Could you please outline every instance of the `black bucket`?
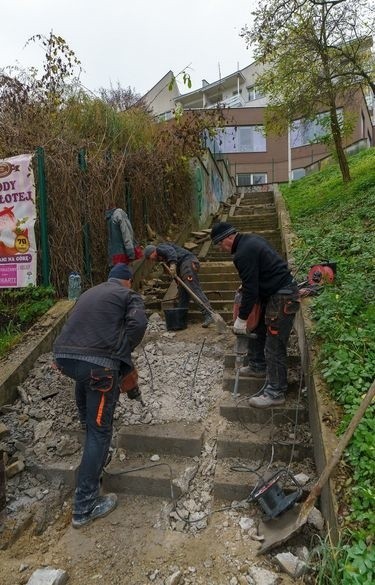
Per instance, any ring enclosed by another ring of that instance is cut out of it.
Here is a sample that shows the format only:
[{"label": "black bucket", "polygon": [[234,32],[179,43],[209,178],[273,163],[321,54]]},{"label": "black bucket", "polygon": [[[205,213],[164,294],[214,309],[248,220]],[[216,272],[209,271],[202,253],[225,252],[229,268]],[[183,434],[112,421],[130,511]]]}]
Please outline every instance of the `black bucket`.
[{"label": "black bucket", "polygon": [[166,325],[168,331],[173,331],[185,329],[187,328],[188,309],[184,308],[172,308],[170,309],[164,309]]}]

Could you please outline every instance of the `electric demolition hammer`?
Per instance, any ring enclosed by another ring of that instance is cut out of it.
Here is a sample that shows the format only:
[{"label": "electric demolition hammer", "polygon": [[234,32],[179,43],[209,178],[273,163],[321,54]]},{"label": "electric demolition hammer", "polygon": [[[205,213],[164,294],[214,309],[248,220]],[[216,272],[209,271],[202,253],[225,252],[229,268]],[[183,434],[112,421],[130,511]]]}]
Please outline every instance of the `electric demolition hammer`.
[{"label": "electric demolition hammer", "polygon": [[143,401],[141,392],[138,385],[138,373],[136,368],[133,368],[128,374],[123,377],[120,383],[120,393],[126,393],[129,399],[136,400],[140,402],[144,406],[146,405]]}]

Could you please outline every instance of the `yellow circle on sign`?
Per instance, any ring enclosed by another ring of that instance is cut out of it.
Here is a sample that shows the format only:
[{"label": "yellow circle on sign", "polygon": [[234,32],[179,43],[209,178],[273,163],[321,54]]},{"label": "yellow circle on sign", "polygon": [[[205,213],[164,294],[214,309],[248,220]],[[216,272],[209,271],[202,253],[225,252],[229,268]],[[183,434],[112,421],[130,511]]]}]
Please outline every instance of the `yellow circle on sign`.
[{"label": "yellow circle on sign", "polygon": [[28,238],[24,235],[18,235],[16,238],[15,243],[15,247],[18,252],[24,253],[28,251],[29,249],[29,242]]}]

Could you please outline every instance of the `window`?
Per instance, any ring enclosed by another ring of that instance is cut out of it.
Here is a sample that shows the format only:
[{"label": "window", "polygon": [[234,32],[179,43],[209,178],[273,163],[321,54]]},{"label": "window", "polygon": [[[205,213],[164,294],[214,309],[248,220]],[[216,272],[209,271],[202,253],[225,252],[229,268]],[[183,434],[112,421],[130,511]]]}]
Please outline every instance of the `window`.
[{"label": "window", "polygon": [[[303,119],[295,120],[293,123],[291,131],[291,147],[293,148],[307,145],[318,142],[320,138],[327,135],[330,131],[328,122],[329,118],[329,113],[323,113],[317,115],[313,121]],[[343,110],[338,108],[337,112],[340,124],[343,124]]]},{"label": "window", "polygon": [[267,183],[267,173],[240,173],[236,175],[236,185],[240,187],[242,186],[246,186],[263,184]]},{"label": "window", "polygon": [[254,101],[254,100],[263,98],[265,96],[255,87],[257,86],[252,86],[247,88],[248,90],[248,100],[250,101]]},{"label": "window", "polygon": [[249,152],[266,152],[266,139],[263,133],[263,126],[228,126],[218,131],[216,139],[218,143],[220,151],[224,153]]},{"label": "window", "polygon": [[292,170],[292,180],[296,180],[301,178],[305,176],[306,174],[306,172],[304,168],[298,168],[300,169],[296,169]]}]

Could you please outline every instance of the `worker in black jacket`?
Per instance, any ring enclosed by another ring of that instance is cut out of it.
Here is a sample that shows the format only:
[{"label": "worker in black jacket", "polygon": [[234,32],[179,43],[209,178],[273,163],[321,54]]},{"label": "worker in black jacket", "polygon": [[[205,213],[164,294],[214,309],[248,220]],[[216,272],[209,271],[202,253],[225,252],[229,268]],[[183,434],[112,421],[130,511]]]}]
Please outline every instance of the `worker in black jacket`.
[{"label": "worker in black jacket", "polygon": [[[207,328],[214,321],[211,312],[213,312],[208,299],[201,287],[198,275],[200,264],[197,257],[188,250],[179,246],[173,242],[161,243],[156,246],[149,244],[144,250],[144,255],[146,259],[156,262],[163,262],[168,265],[172,276],[177,275],[208,308],[206,311],[200,304],[199,308],[202,313],[204,318],[202,327]],[[187,309],[189,305],[190,296],[184,287],[177,283],[178,293],[178,307]]]},{"label": "worker in black jacket", "polygon": [[265,377],[265,384],[259,392],[249,399],[250,405],[259,408],[264,408],[281,405],[285,402],[285,396],[287,388],[287,345],[295,315],[300,306],[299,291],[286,263],[265,239],[255,234],[240,234],[230,223],[220,222],[213,226],[210,239],[224,251],[230,253],[242,282],[242,298],[237,319],[232,330],[237,334],[246,334],[246,321],[256,302],[262,301],[262,315],[258,326],[254,331],[256,339],[249,339],[248,366],[242,367],[239,374],[256,377]]},{"label": "worker in black jacket", "polygon": [[134,369],[131,353],[143,338],[147,325],[147,320],[143,301],[140,295],[131,289],[132,273],[127,264],[117,264],[110,271],[108,281],[100,284],[88,290],[81,295],[53,347],[55,361],[59,370],[64,374],[76,381],[75,390],[76,402],[81,423],[86,430],[86,438],[75,489],[72,525],[76,528],[80,528],[95,519],[107,515],[117,506],[117,498],[116,494],[99,495],[100,478],[108,455],[113,427],[113,416],[119,393],[119,386],[121,379]]}]

